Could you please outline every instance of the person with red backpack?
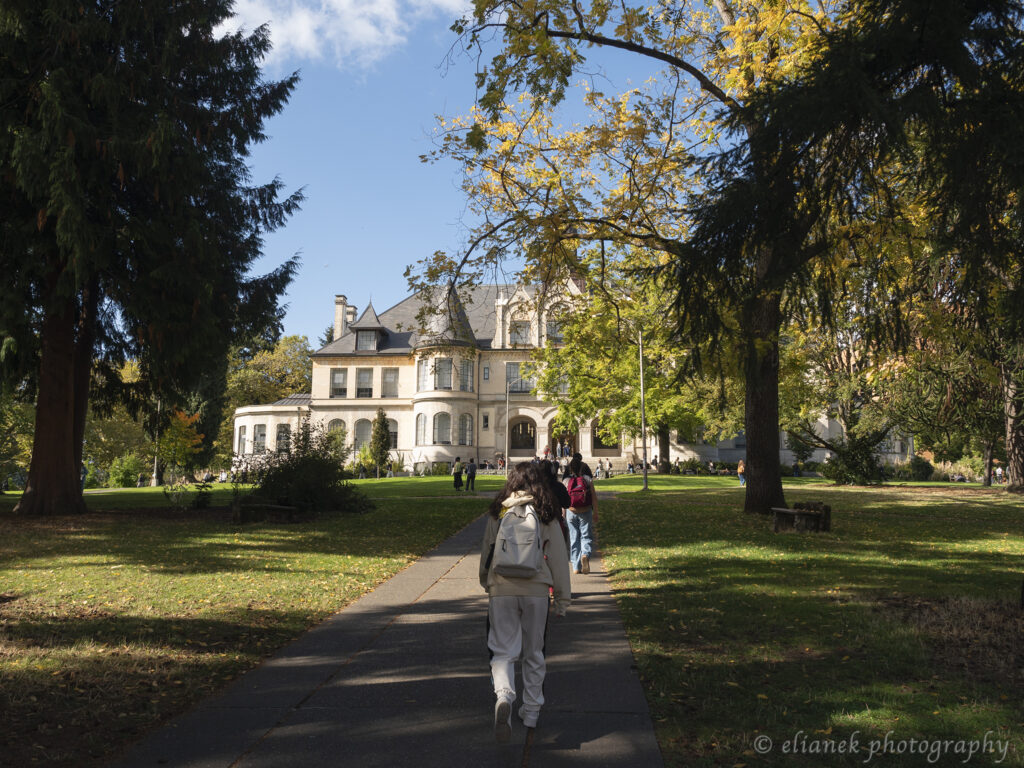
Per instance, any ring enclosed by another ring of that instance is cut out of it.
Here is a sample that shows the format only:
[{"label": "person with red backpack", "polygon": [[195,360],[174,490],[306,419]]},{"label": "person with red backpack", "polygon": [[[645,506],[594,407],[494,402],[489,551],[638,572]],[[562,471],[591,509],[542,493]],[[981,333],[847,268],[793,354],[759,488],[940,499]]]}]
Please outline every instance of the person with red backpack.
[{"label": "person with red backpack", "polygon": [[570,505],[566,514],[566,521],[569,528],[569,557],[574,574],[590,574],[590,557],[593,547],[593,519],[597,509],[597,501],[592,479],[582,461],[582,456],[576,453],[569,465],[569,475],[563,480],[569,493]]}]

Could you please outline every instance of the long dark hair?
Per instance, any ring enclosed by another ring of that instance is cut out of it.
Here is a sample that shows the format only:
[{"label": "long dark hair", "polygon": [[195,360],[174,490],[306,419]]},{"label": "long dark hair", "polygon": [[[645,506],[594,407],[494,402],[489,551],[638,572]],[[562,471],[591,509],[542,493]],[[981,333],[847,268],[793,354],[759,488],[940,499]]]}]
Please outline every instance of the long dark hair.
[{"label": "long dark hair", "polygon": [[517,491],[522,491],[531,495],[534,499],[533,504],[539,515],[542,522],[546,524],[561,516],[561,506],[556,495],[542,475],[543,469],[537,464],[530,462],[521,462],[510,468],[505,486],[492,502],[489,508],[489,513],[497,519],[503,510],[502,502]]}]

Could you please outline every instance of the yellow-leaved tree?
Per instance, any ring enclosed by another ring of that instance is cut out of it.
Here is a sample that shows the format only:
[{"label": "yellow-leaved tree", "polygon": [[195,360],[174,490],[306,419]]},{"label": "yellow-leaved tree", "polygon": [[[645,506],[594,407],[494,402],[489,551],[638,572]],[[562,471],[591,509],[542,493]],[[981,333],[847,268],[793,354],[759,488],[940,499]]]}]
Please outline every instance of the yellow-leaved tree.
[{"label": "yellow-leaved tree", "polygon": [[[671,324],[677,344],[690,350],[684,362],[697,373],[726,346],[743,369],[748,476],[746,510],[763,512],[784,504],[779,461],[779,335],[787,301],[812,279],[809,264],[828,255],[827,232],[834,191],[813,184],[821,163],[835,161],[827,146],[804,156],[805,148],[778,141],[775,134],[762,136],[762,112],[747,103],[814,60],[821,37],[843,19],[839,3],[780,0],[776,2],[661,2],[651,5],[571,0],[476,0],[473,14],[452,27],[483,64],[476,75],[482,93],[472,114],[442,121],[440,154],[458,160],[465,170],[464,186],[479,224],[459,258],[431,258],[410,281],[415,288],[478,273],[510,256],[525,257],[522,279],[550,283],[586,272],[588,266],[579,255],[587,243],[614,243],[620,271],[658,282],[669,312],[649,322]],[[729,206],[714,209],[713,216],[735,216],[736,226],[712,248],[695,245],[693,230],[710,226],[694,214],[704,197],[721,194],[728,181]],[[610,94],[596,88],[596,77],[574,86],[573,79],[599,50],[599,64],[626,69],[644,83]],[[559,104],[578,93],[582,101],[563,110]],[[739,156],[729,151],[742,141],[750,150]],[[828,280],[830,271],[818,267],[812,274]],[[758,225],[750,225],[752,209],[757,208]]]}]

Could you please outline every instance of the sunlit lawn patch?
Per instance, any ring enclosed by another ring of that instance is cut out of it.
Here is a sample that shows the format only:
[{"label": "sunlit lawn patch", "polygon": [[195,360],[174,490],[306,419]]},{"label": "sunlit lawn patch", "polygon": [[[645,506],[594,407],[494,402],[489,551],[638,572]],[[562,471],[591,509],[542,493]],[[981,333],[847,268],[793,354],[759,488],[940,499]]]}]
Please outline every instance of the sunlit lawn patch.
[{"label": "sunlit lawn patch", "polygon": [[[314,624],[389,577],[483,512],[485,499],[417,498],[414,503],[375,492],[375,482],[365,481],[363,490],[377,497],[378,510],[367,515],[329,516],[301,525],[233,525],[226,509],[178,512],[168,509],[159,488],[87,494],[90,515],[28,520],[0,511],[0,765],[86,766],[103,764],[103,757],[153,725],[208,694]],[[227,504],[231,490],[221,485],[213,504]],[[415,496],[430,496],[438,483],[428,482]],[[10,509],[14,500],[8,495],[1,508]]]},{"label": "sunlit lawn patch", "polygon": [[[1024,549],[1024,502],[999,491],[951,487],[863,489],[837,488],[804,479],[787,484],[787,500],[822,500],[832,505],[834,531],[828,534],[772,534],[770,520],[742,513],[742,492],[734,478],[662,478],[652,494],[624,493],[602,505],[600,537],[669,765],[863,765],[871,739],[965,740],[1000,739],[1014,744],[1002,765],[1023,765],[1022,742],[1024,731],[1024,617],[1019,607]],[[963,764],[952,743],[936,763],[918,754],[876,754],[873,761],[884,766]],[[858,755],[822,754],[807,751],[850,739],[856,732],[861,743]],[[758,736],[771,738],[773,748],[761,755],[753,747]],[[999,755],[975,755],[970,763],[990,765]],[[632,476],[621,482],[625,491],[638,485]],[[799,732],[816,744],[793,742]]]}]

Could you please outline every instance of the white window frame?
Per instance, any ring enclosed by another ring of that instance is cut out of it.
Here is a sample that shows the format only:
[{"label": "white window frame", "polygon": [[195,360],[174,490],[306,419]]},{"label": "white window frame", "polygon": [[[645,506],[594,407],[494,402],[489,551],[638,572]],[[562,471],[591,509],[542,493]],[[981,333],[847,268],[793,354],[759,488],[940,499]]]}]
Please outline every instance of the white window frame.
[{"label": "white window frame", "polygon": [[[399,391],[399,368],[395,367],[381,368],[381,398],[397,398]],[[389,376],[393,376],[393,380],[390,382],[394,388],[389,388]]]}]

